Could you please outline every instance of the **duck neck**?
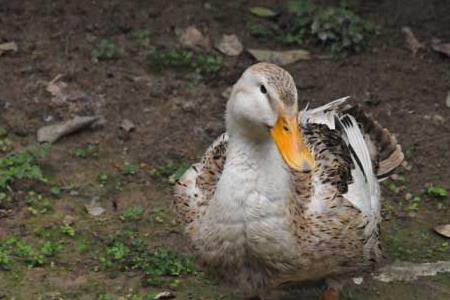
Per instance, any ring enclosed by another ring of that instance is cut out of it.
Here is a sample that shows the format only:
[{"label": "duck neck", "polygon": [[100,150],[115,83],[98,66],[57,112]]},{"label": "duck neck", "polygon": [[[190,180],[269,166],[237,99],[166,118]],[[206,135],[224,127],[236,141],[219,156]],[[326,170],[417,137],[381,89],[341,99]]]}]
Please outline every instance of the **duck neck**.
[{"label": "duck neck", "polygon": [[229,179],[225,180],[235,186],[240,186],[256,192],[261,193],[270,198],[284,198],[289,191],[290,174],[289,170],[282,158],[275,144],[268,134],[265,138],[260,138],[256,139],[246,134],[240,134],[236,133],[230,135],[227,157],[223,176]]}]

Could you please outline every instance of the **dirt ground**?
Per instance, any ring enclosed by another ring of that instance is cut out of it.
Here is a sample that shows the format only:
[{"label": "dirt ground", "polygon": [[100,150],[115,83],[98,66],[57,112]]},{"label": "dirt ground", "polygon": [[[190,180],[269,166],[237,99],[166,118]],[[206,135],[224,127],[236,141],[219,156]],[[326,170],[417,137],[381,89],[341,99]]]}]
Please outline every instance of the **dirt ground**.
[{"label": "dirt ground", "polygon": [[[137,296],[167,290],[175,292],[178,299],[237,299],[237,293],[198,273],[179,275],[175,284],[142,285],[143,272],[139,270],[115,270],[101,265],[96,256],[104,247],[102,238],[132,226],[148,244],[149,250],[162,246],[189,256],[185,240],[170,208],[172,186],[153,171],[161,170],[170,163],[195,162],[207,147],[224,129],[223,117],[226,100],[222,94],[254,60],[246,53],[234,58],[224,56],[224,66],[218,76],[198,79],[172,72],[157,74],[148,71],[145,61],[146,50],[135,43],[133,32],[148,31],[150,45],[170,49],[178,46],[176,31],[193,24],[214,40],[224,33],[236,33],[246,47],[289,49],[273,41],[260,42],[249,34],[248,25],[260,21],[248,13],[248,7],[256,5],[279,8],[279,1],[146,1],[142,0],[128,1],[53,1],[49,0],[19,1],[0,1],[0,42],[16,41],[19,52],[0,55],[0,126],[8,130],[13,152],[36,142],[37,128],[68,119],[76,114],[86,115],[101,114],[107,120],[104,125],[65,137],[53,145],[43,167],[45,174],[53,184],[63,187],[59,199],[52,199],[52,212],[32,215],[22,200],[10,214],[0,215],[0,242],[13,234],[37,245],[44,239],[37,233],[58,228],[69,215],[76,233],[73,237],[61,237],[63,248],[53,259],[52,263],[30,268],[18,262],[9,270],[0,270],[0,299],[142,299]],[[407,165],[400,170],[400,175],[384,183],[383,237],[387,261],[399,260],[421,262],[450,260],[450,240],[433,233],[432,226],[450,221],[450,198],[436,199],[422,192],[430,185],[450,188],[450,111],[445,102],[450,86],[450,59],[432,51],[429,46],[433,37],[450,41],[450,2],[440,0],[369,0],[354,1],[358,12],[381,26],[381,31],[367,52],[334,59],[301,61],[286,67],[297,83],[301,108],[309,102],[314,107],[347,94],[361,104],[385,126],[395,133],[407,156]],[[450,299],[450,276],[440,275],[408,283],[384,284],[367,279],[361,286],[351,285],[344,291],[344,299]],[[76,101],[55,102],[45,86],[59,74],[69,86],[85,92],[88,96]],[[101,37],[111,39],[124,50],[118,59],[93,61],[92,51]],[[405,44],[402,26],[410,26],[416,36],[428,46],[414,56]],[[129,224],[120,219],[121,211],[132,206],[142,207],[145,212],[141,218]],[[315,299],[318,290],[293,291],[279,299]],[[83,207],[94,199],[106,210],[100,217],[91,217]],[[95,145],[97,154],[83,159],[74,152],[87,145]],[[120,175],[120,169],[126,162],[139,167],[131,176]],[[119,127],[124,118],[132,121],[136,128],[128,133]],[[417,207],[412,208],[408,194],[422,196]],[[108,174],[112,182],[99,184],[99,174]],[[81,240],[88,243],[88,251],[78,250]],[[21,193],[44,188],[22,187]],[[318,54],[325,50],[309,47]],[[320,1],[335,5],[339,1]]]}]

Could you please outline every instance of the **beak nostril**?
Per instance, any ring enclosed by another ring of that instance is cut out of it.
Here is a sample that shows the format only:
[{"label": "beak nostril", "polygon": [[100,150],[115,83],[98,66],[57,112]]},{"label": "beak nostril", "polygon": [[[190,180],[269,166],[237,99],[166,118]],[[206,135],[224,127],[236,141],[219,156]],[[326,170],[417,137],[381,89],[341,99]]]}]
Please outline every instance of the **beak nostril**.
[{"label": "beak nostril", "polygon": [[283,129],[287,132],[289,132],[289,129],[287,125],[283,125]]}]

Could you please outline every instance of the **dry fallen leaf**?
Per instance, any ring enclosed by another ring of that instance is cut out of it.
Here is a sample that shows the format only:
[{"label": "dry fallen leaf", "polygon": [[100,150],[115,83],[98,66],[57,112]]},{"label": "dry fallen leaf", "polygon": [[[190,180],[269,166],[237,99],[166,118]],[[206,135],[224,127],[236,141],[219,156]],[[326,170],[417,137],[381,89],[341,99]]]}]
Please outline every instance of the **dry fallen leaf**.
[{"label": "dry fallen leaf", "polygon": [[445,237],[450,238],[450,224],[444,224],[442,225],[438,225],[434,227],[434,231],[439,234]]},{"label": "dry fallen leaf", "polygon": [[185,47],[192,48],[196,49],[195,48],[199,47],[208,50],[211,48],[211,44],[209,38],[205,37],[195,26],[189,26],[183,30],[180,35],[179,40],[181,44]]},{"label": "dry fallen leaf", "polygon": [[102,110],[104,103],[103,97],[94,94],[90,94],[76,87],[75,83],[68,84],[60,79],[64,76],[62,74],[58,74],[56,77],[47,84],[46,89],[52,96],[51,103],[56,106],[67,106],[71,114],[77,115],[80,114],[100,114]]},{"label": "dry fallen leaf", "polygon": [[126,131],[126,132],[130,132],[135,129],[135,127],[134,123],[127,119],[125,119],[121,122],[120,127],[120,128]]},{"label": "dry fallen leaf", "polygon": [[98,205],[96,200],[97,199],[93,198],[90,204],[85,205],[85,207],[87,211],[90,215],[95,217],[98,216],[99,216],[105,212],[105,209]]},{"label": "dry fallen leaf", "polygon": [[443,43],[438,39],[433,39],[432,42],[431,46],[434,51],[444,54],[450,57],[450,43]]},{"label": "dry fallen leaf", "polygon": [[4,43],[0,44],[0,56],[9,51],[16,52],[18,51],[18,47],[16,43],[14,42],[6,42],[8,43]]},{"label": "dry fallen leaf", "polygon": [[395,263],[391,265],[386,266],[380,269],[374,274],[373,273],[373,278],[379,281],[385,282],[400,281],[411,281],[415,280],[419,277],[426,276],[433,276],[439,273],[450,273],[450,261],[437,261],[439,262],[427,263],[413,263],[405,262]]},{"label": "dry fallen leaf", "polygon": [[101,119],[101,116],[77,116],[70,120],[60,123],[46,126],[39,128],[37,134],[37,138],[38,142],[45,142],[52,143],[56,141],[60,138],[66,135],[73,133],[82,129],[90,126]]},{"label": "dry fallen leaf", "polygon": [[270,9],[263,7],[252,7],[249,9],[252,14],[258,16],[258,17],[267,18],[275,17],[277,14],[277,13]]},{"label": "dry fallen leaf", "polygon": [[253,49],[248,49],[248,51],[256,60],[261,61],[273,63],[278,65],[283,66],[296,62],[300,60],[307,60],[311,59],[311,55],[309,51],[301,49],[294,50],[280,51],[265,50]]},{"label": "dry fallen leaf", "polygon": [[242,53],[243,49],[242,43],[240,41],[238,37],[234,34],[226,35],[227,34],[223,35],[221,40],[216,46],[217,49],[224,54],[230,56],[238,56]]},{"label": "dry fallen leaf", "polygon": [[411,29],[410,27],[404,27],[403,26],[402,31],[405,35],[406,41],[408,47],[413,53],[413,55],[417,55],[416,54],[420,49],[424,49],[426,45],[418,41]]},{"label": "dry fallen leaf", "polygon": [[171,299],[175,298],[175,296],[172,292],[168,291],[165,291],[160,293],[153,298],[156,300],[160,300]]}]

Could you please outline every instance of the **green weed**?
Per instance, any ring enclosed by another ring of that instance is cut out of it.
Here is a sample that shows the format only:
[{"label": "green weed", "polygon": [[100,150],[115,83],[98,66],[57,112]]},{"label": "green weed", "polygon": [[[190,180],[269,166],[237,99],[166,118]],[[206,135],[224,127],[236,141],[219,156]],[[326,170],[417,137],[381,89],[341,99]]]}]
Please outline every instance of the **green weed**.
[{"label": "green weed", "polygon": [[75,229],[70,225],[66,223],[61,226],[61,232],[65,235],[69,236],[70,237],[74,237],[76,233]]},{"label": "green weed", "polygon": [[181,162],[168,161],[164,166],[157,167],[150,170],[150,175],[155,178],[163,182],[168,182],[166,183],[174,184],[186,171],[190,166],[190,164],[186,162],[181,161]]},{"label": "green weed", "polygon": [[147,245],[135,232],[122,232],[117,235],[111,237],[105,249],[99,259],[105,268],[110,269],[114,269],[122,271],[139,270],[144,273],[144,285],[167,285],[172,281],[166,276],[180,276],[184,274],[190,274],[194,272],[193,263],[191,259],[180,255],[164,248],[158,248],[153,250],[149,250]]},{"label": "green weed", "polygon": [[117,297],[115,295],[108,293],[102,293],[104,294],[100,294],[97,298],[97,300],[117,300]]},{"label": "green weed", "polygon": [[57,242],[45,241],[40,248],[36,248],[29,244],[15,237],[10,237],[0,243],[0,268],[6,269],[10,269],[13,260],[13,256],[17,261],[21,261],[25,262],[28,267],[33,267],[42,266],[45,262],[46,258],[55,256],[63,247]]},{"label": "green weed", "polygon": [[128,163],[125,163],[121,170],[122,175],[128,176],[135,175],[139,169],[137,165],[132,164]]},{"label": "green weed", "polygon": [[367,48],[372,37],[377,34],[378,28],[371,22],[359,16],[344,4],[336,7],[317,5],[308,0],[294,0],[287,3],[285,17],[280,19],[278,26],[273,28],[267,26],[264,30],[261,26],[251,29],[254,35],[267,39],[267,35],[272,35],[272,39],[278,40],[286,44],[303,45],[308,42],[313,42],[321,45],[328,49],[335,54],[339,53],[360,52]]},{"label": "green weed", "polygon": [[11,265],[12,260],[10,254],[11,254],[9,249],[6,249],[2,247],[4,246],[0,246],[0,271],[1,269],[5,270],[9,270]]},{"label": "green weed", "polygon": [[182,71],[191,73],[193,72],[202,75],[214,75],[218,74],[222,67],[223,61],[222,57],[199,53],[195,53],[190,50],[184,49],[176,49],[168,51],[158,50],[151,51],[147,56],[147,64],[150,70],[157,73],[161,73],[167,70]]},{"label": "green weed", "polygon": [[120,219],[123,221],[131,221],[140,219],[144,213],[144,209],[141,207],[130,207],[123,210],[120,216]]},{"label": "green weed", "polygon": [[49,190],[49,192],[52,196],[57,197],[59,197],[61,195],[61,191],[62,192],[60,187],[56,186],[52,186]]},{"label": "green weed", "polygon": [[149,48],[151,44],[151,32],[148,30],[139,30],[134,32],[133,31],[132,35],[137,45],[141,48]]},{"label": "green weed", "polygon": [[431,186],[426,189],[426,193],[431,196],[437,198],[444,198],[448,197],[449,193],[447,189],[443,187],[439,186]]},{"label": "green weed", "polygon": [[111,179],[110,175],[104,172],[102,172],[98,174],[97,178],[97,182],[102,185],[106,185],[110,180]]},{"label": "green weed", "polygon": [[25,196],[25,201],[28,207],[28,210],[34,215],[40,214],[44,214],[51,210],[52,207],[50,202],[47,198],[40,194],[35,192],[36,191],[29,191],[26,197]]},{"label": "green weed", "polygon": [[263,42],[265,42],[269,40],[274,38],[277,34],[278,29],[275,25],[271,26],[264,25],[260,24],[252,24],[249,26],[249,30],[250,34],[259,40]]},{"label": "green weed", "polygon": [[98,155],[98,148],[96,145],[88,144],[88,145],[81,147],[75,150],[74,155],[79,158],[83,158],[83,159],[91,157],[97,157]]},{"label": "green weed", "polygon": [[31,179],[45,182],[46,181],[39,164],[39,160],[45,158],[48,154],[48,146],[44,145],[37,145],[35,146],[31,146],[19,153],[12,153],[4,157],[0,158],[0,193],[4,193],[11,190],[10,184],[15,180],[22,179]]},{"label": "green weed", "polygon": [[7,152],[11,150],[11,142],[8,137],[9,133],[8,132],[5,128],[0,127],[0,152]]},{"label": "green weed", "polygon": [[123,55],[124,54],[124,50],[118,46],[113,42],[109,39],[100,39],[97,45],[92,51],[92,56],[94,60],[106,60],[117,59]]}]

